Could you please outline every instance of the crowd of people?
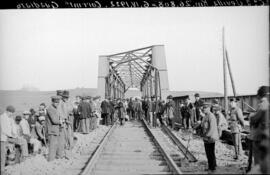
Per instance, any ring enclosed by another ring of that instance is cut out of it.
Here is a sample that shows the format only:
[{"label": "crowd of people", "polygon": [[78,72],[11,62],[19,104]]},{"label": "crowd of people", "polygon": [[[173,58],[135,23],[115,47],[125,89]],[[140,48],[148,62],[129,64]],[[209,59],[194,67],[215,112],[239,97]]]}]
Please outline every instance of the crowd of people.
[{"label": "crowd of people", "polygon": [[[72,102],[69,95],[69,91],[63,90],[57,90],[56,95],[51,97],[51,104],[47,106],[45,103],[41,103],[37,112],[33,109],[23,112],[23,114],[14,116],[16,109],[12,106],[8,106],[5,112],[0,116],[1,124],[1,171],[3,170],[8,156],[12,155],[16,150],[20,153],[16,160],[19,162],[23,161],[31,154],[43,154],[47,157],[48,161],[65,158],[69,159],[71,155],[71,151],[74,145],[74,132],[85,134],[89,133],[99,127],[100,124],[105,125],[112,125],[118,120],[120,125],[124,125],[126,120],[138,120],[145,119],[148,123],[150,127],[158,127],[164,125],[174,128],[180,118],[180,124],[183,129],[191,131],[202,136],[208,161],[208,171],[215,171],[217,165],[215,155],[215,142],[221,137],[224,130],[230,129],[234,146],[234,159],[238,159],[243,154],[241,140],[241,129],[244,125],[244,119],[242,111],[238,106],[235,98],[230,100],[230,108],[228,117],[224,115],[224,111],[218,101],[214,99],[213,103],[208,103],[201,100],[198,93],[195,94],[195,101],[193,104],[188,96],[180,106],[181,116],[175,115],[176,106],[172,96],[168,96],[166,101],[159,99],[154,95],[149,98],[143,98],[115,99],[107,98],[102,101],[100,96],[93,97],[89,96],[76,96],[76,100]],[[261,86],[258,91],[259,106],[257,112],[249,117],[251,131],[250,138],[251,142],[250,147],[250,157],[248,170],[251,170],[251,162],[253,156],[255,165],[261,165],[262,172],[265,172],[266,160],[270,158],[266,148],[269,144],[269,104],[268,100],[269,92],[269,87]]]}]

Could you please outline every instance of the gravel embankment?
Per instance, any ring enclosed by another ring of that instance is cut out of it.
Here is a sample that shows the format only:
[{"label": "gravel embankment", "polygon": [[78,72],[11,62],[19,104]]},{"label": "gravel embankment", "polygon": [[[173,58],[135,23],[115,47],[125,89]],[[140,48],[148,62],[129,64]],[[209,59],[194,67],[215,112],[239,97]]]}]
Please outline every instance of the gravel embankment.
[{"label": "gravel embankment", "polygon": [[[199,137],[192,134],[188,132],[180,131],[176,132],[174,132],[176,135],[185,146],[188,146],[189,151],[196,157],[198,161],[194,163],[192,163],[185,161],[182,162],[182,166],[184,170],[188,173],[188,172],[193,173],[207,173],[207,172],[203,170],[208,167],[207,162],[206,154],[205,153],[204,144],[202,138]],[[218,140],[215,145],[215,149],[217,165],[217,171],[214,173],[221,174],[234,174],[243,173],[242,167],[246,167],[248,160],[248,156],[244,155],[240,158],[237,160],[233,160],[234,152],[233,146],[226,144],[222,143]]]},{"label": "gravel embankment", "polygon": [[33,156],[27,159],[23,163],[8,166],[5,168],[7,175],[60,175],[64,174],[67,175],[72,174],[76,174],[80,171],[77,169],[83,166],[82,163],[86,161],[105,135],[109,128],[101,125],[100,127],[90,133],[85,135],[78,133],[74,133],[78,140],[72,151],[72,155],[69,160],[65,159],[57,159],[49,163],[43,155]]}]

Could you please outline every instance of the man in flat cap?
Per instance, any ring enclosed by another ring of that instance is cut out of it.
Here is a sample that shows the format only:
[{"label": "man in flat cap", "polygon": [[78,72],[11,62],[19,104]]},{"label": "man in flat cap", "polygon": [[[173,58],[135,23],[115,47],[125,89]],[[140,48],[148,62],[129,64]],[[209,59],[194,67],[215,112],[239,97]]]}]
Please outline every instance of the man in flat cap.
[{"label": "man in flat cap", "polygon": [[218,134],[217,123],[216,118],[212,112],[210,111],[211,103],[205,103],[207,102],[203,103],[203,112],[205,115],[202,120],[201,127],[202,125],[203,131],[203,138],[205,149],[206,155],[208,162],[208,168],[205,170],[212,172],[216,170],[216,166],[217,166],[216,162],[215,149],[215,141],[218,140]]},{"label": "man in flat cap", "polygon": [[52,161],[53,160],[57,157],[62,158],[64,157],[64,143],[65,143],[64,139],[63,122],[64,122],[60,116],[59,112],[57,109],[59,105],[61,97],[57,96],[53,96],[51,97],[52,103],[47,109],[47,116],[46,120],[48,132],[49,148],[48,161]]},{"label": "man in flat cap", "polygon": [[234,159],[238,159],[241,155],[243,151],[242,150],[241,136],[240,132],[241,130],[241,126],[244,127],[244,120],[242,110],[238,107],[237,102],[235,98],[231,99],[230,100],[230,115],[228,119],[229,125],[231,132],[234,145],[235,151]]}]

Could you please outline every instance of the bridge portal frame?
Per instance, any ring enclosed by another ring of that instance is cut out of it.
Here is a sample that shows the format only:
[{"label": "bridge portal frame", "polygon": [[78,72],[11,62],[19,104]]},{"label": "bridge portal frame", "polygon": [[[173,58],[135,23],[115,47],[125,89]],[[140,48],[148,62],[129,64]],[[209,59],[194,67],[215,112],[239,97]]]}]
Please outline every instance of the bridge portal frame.
[{"label": "bridge portal frame", "polygon": [[103,98],[109,98],[113,99],[125,97],[125,92],[131,87],[135,87],[139,89],[142,93],[142,98],[149,98],[153,95],[155,95],[157,99],[164,99],[167,97],[169,89],[168,77],[167,68],[164,45],[154,45],[152,46],[146,47],[128,51],[110,55],[103,55],[99,56],[98,79],[98,91],[99,95]]}]

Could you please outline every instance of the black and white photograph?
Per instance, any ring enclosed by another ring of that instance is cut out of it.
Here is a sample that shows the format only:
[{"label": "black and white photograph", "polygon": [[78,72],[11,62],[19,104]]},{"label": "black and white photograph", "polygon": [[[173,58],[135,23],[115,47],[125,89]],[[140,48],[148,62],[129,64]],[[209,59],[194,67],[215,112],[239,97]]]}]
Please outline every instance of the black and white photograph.
[{"label": "black and white photograph", "polygon": [[58,8],[57,1],[43,2],[18,3],[13,9],[0,9],[0,103],[1,175],[154,175],[177,174],[270,174],[269,99],[269,6],[225,6],[183,7],[175,1],[157,2],[154,6],[145,1],[140,8],[138,2],[110,1],[111,8],[103,8],[101,2],[95,1],[80,3],[63,0],[66,8]]}]

